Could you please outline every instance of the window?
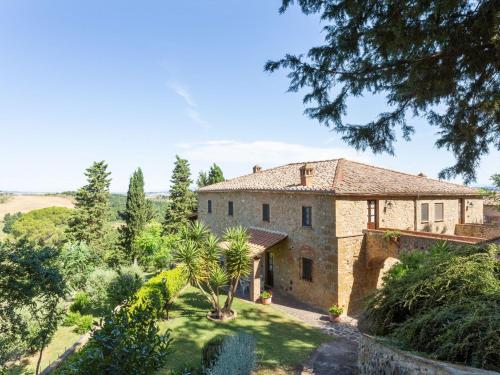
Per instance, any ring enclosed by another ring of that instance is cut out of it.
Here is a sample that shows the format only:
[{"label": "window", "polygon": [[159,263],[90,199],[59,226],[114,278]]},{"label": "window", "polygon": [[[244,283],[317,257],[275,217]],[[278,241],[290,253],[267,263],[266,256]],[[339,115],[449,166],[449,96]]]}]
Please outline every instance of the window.
[{"label": "window", "polygon": [[421,206],[421,222],[423,223],[427,223],[429,220],[429,204],[427,203],[422,203]]},{"label": "window", "polygon": [[229,216],[233,216],[234,212],[233,202],[231,201],[229,201],[228,204],[228,214]]},{"label": "window", "polygon": [[434,206],[434,221],[443,221],[444,213],[444,207],[443,203],[435,203]]},{"label": "window", "polygon": [[262,220],[266,222],[270,222],[270,208],[269,204],[263,204],[262,209]]},{"label": "window", "polygon": [[367,225],[368,229],[376,229],[377,208],[377,204],[376,200],[368,200],[367,203]]},{"label": "window", "polygon": [[210,200],[208,200],[207,205],[207,210],[210,215],[212,212],[212,201]]},{"label": "window", "polygon": [[312,208],[310,207],[304,207],[303,205],[302,210],[302,226],[305,227],[311,227],[312,225]]},{"label": "window", "polygon": [[312,282],[312,273],[313,263],[312,259],[304,258],[302,258],[302,277],[300,277],[304,280]]}]

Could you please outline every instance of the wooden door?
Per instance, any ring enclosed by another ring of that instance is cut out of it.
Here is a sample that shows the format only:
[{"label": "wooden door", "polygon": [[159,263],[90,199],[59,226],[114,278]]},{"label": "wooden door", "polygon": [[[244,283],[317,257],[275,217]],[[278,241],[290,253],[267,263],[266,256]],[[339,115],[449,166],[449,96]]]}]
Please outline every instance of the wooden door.
[{"label": "wooden door", "polygon": [[367,203],[367,219],[368,217],[367,224],[368,222],[367,227],[369,229],[376,229],[377,227],[377,216],[378,218],[377,211],[377,204],[376,200],[368,200]]},{"label": "wooden door", "polygon": [[465,199],[461,198],[463,199],[459,199],[458,203],[459,207],[459,224],[464,224],[465,222]]}]

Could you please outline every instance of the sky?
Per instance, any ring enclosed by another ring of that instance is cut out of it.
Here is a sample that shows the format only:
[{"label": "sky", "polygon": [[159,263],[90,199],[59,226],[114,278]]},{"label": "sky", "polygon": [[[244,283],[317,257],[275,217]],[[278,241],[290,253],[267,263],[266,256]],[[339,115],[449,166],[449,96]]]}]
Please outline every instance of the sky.
[{"label": "sky", "polygon": [[[356,152],[341,141],[338,135],[303,114],[302,93],[287,93],[288,80],[284,71],[270,74],[263,71],[266,60],[279,58],[288,53],[302,53],[322,42],[321,25],[317,16],[304,16],[295,5],[283,15],[278,14],[280,0],[187,0],[181,1],[147,0],[143,1],[103,0],[0,0],[0,190],[40,192],[75,190],[85,183],[83,172],[93,161],[106,160],[112,173],[111,191],[126,192],[130,175],[138,166],[144,170],[147,191],[165,191],[169,189],[171,173],[176,154],[189,160],[194,178],[214,162],[219,164],[228,178],[250,173],[254,164],[267,168],[292,162],[330,159],[343,157],[415,174],[421,172],[435,178],[441,169],[454,164],[453,154],[434,146],[436,128],[431,128],[423,118],[409,118],[417,130],[411,142],[398,141],[395,156]],[[346,121],[367,122],[386,109],[384,97],[368,95],[350,102]],[[490,176],[500,170],[500,152],[492,152],[480,162],[477,185],[488,185]]]}]

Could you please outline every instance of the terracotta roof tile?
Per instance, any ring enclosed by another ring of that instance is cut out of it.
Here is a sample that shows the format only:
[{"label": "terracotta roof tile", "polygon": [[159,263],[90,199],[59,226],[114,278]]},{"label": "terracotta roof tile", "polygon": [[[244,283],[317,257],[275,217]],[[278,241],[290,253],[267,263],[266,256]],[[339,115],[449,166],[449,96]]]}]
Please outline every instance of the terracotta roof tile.
[{"label": "terracotta roof tile", "polygon": [[239,177],[201,188],[199,192],[222,191],[275,191],[298,192],[321,192],[340,195],[368,195],[373,194],[390,195],[436,194],[479,195],[478,190],[458,184],[427,178],[369,165],[344,159],[335,159],[326,161],[306,162],[314,167],[313,182],[311,186],[302,186],[300,178],[300,168],[305,163],[295,163],[281,166]]},{"label": "terracotta roof tile", "polygon": [[[287,238],[287,234],[278,232],[270,231],[264,229],[256,228],[249,228],[248,232],[250,236],[249,243],[252,258],[253,257],[258,257],[262,255],[266,250],[279,243]],[[227,246],[227,242],[221,242],[220,246],[224,248]]]}]

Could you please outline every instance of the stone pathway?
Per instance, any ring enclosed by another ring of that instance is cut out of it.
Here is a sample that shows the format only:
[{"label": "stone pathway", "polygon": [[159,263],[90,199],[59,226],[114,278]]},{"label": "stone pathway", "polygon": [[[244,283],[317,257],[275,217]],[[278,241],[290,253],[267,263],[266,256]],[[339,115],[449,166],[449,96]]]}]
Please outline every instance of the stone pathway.
[{"label": "stone pathway", "polygon": [[329,321],[327,316],[322,312],[298,301],[294,300],[287,296],[277,295],[276,292],[273,296],[273,303],[274,307],[310,325],[320,328],[327,334],[336,337],[332,341],[321,345],[311,356],[308,362],[302,372],[303,375],[327,375],[331,374],[340,375],[347,375],[358,374],[357,365],[358,347],[360,336],[359,330],[357,328],[357,319],[348,316],[342,317],[342,323],[333,323]]}]

